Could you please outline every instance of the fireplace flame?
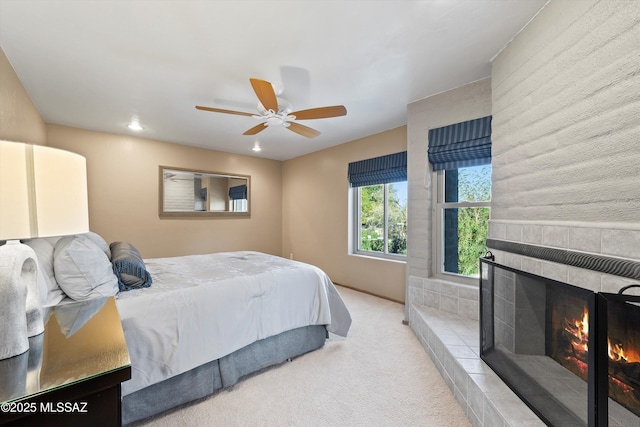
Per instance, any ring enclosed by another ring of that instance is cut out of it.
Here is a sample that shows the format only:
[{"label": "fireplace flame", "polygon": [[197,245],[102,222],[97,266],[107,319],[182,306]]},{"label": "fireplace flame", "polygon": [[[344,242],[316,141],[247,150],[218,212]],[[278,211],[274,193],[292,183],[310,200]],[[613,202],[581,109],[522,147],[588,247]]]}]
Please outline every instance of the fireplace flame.
[{"label": "fireplace flame", "polygon": [[[640,336],[634,328],[640,318],[636,317],[637,312],[630,314],[621,310],[608,320],[607,330],[602,332],[607,334],[607,345],[608,361],[603,368],[607,371],[609,397],[640,417]],[[553,340],[550,344],[552,348],[552,357],[564,367],[585,381],[588,381],[589,366],[588,362],[589,314],[587,306],[583,306],[583,314],[575,303],[564,306],[553,307]],[[619,317],[628,315],[630,319]]]},{"label": "fireplace flame", "polygon": [[565,320],[565,329],[573,338],[570,343],[574,349],[584,352],[588,351],[588,334],[589,316],[588,311],[585,307],[582,319],[577,319],[573,321]]},{"label": "fireplace flame", "polygon": [[613,345],[609,337],[608,342],[608,355],[611,360],[628,362],[628,358],[625,354],[622,343],[614,343]]},{"label": "fireplace flame", "polygon": [[[582,319],[569,320],[565,318],[565,331],[569,333],[571,337],[571,345],[573,349],[582,352],[588,351],[589,313],[585,306]],[[640,355],[633,351],[625,350],[623,343],[612,342],[608,337],[608,356],[610,360],[615,361],[631,363],[640,361]]]}]

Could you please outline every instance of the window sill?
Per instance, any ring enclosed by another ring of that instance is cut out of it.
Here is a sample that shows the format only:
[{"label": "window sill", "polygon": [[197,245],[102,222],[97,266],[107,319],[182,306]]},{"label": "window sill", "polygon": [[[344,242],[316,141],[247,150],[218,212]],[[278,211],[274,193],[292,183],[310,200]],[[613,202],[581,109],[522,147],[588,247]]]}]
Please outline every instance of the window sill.
[{"label": "window sill", "polygon": [[467,277],[455,274],[449,273],[439,273],[432,276],[433,279],[440,280],[456,284],[470,286],[479,287],[479,278],[471,277]]},{"label": "window sill", "polygon": [[385,261],[403,264],[406,264],[406,258],[404,259],[398,257],[394,257],[382,255],[372,255],[360,253],[350,253],[347,255],[362,258],[373,259],[371,260]]}]

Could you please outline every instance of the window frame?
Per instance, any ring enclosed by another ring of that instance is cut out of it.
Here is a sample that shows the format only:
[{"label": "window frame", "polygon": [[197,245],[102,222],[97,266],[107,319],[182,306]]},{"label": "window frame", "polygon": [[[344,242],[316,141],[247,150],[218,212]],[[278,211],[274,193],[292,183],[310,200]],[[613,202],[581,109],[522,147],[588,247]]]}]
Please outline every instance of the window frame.
[{"label": "window frame", "polygon": [[[351,187],[352,196],[352,203],[353,209],[352,216],[352,243],[351,254],[354,255],[378,258],[382,259],[402,262],[406,262],[407,258],[407,254],[394,254],[388,252],[389,240],[388,235],[389,231],[388,222],[388,186],[399,182],[389,182],[391,183],[376,184],[370,185],[383,185],[384,191],[384,195],[383,199],[384,203],[384,252],[370,251],[360,249],[361,235],[361,208],[360,204],[361,198],[361,188],[368,186]],[[408,181],[399,181],[406,183],[408,190]]]},{"label": "window frame", "polygon": [[444,240],[444,226],[445,228],[444,213],[445,209],[456,208],[470,208],[487,207],[491,210],[491,201],[473,202],[464,201],[462,202],[445,202],[445,170],[432,171],[432,181],[433,185],[432,198],[432,268],[433,276],[440,279],[459,282],[468,285],[479,287],[479,278],[445,271],[444,268],[444,253],[445,249]]}]

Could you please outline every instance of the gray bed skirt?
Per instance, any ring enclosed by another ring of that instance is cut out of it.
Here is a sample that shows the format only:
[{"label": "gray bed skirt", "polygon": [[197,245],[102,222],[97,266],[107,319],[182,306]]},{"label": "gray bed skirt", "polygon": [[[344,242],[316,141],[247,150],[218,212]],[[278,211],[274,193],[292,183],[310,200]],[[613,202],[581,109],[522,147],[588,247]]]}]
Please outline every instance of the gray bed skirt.
[{"label": "gray bed skirt", "polygon": [[122,425],[146,418],[183,404],[209,395],[219,390],[236,384],[242,377],[273,365],[279,364],[289,359],[323,347],[328,334],[325,326],[315,325],[287,331],[275,336],[255,342],[222,358],[197,367],[189,371],[122,397]]}]

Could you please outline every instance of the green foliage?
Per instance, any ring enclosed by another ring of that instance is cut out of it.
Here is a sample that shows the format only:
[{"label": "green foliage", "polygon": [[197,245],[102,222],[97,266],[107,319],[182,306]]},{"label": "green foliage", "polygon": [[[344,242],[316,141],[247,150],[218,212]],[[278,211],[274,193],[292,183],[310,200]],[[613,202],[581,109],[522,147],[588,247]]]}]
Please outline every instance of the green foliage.
[{"label": "green foliage", "polygon": [[458,189],[459,201],[477,202],[490,201],[491,199],[491,165],[479,167],[460,168],[458,175]]},{"label": "green foliage", "polygon": [[360,197],[361,211],[361,238],[360,249],[368,251],[380,252],[384,251],[384,186],[382,185],[360,187],[361,199]]},{"label": "green foliage", "polygon": [[[486,207],[476,208],[458,208],[458,274],[474,276],[478,274],[479,263],[477,259],[486,253],[486,239],[488,231],[488,223],[490,216],[490,208]],[[470,202],[487,201],[491,200],[491,166],[485,166],[481,168],[459,169],[458,183],[459,199]]]},{"label": "green foliage", "polygon": [[480,207],[476,208],[458,208],[458,274],[474,276],[478,274],[479,263],[478,258],[486,253],[486,240],[490,210],[488,207]]},{"label": "green foliage", "polygon": [[[374,185],[360,188],[361,234],[360,249],[365,251],[384,252],[384,237],[385,233],[384,226],[384,185]],[[406,202],[399,199],[397,186],[393,184],[387,185],[388,191],[388,252],[396,254],[406,254],[406,233],[407,211]]]},{"label": "green foliage", "polygon": [[[406,255],[407,235],[407,205],[405,200],[400,200],[398,193],[398,188],[395,186],[400,184],[388,184],[388,237],[389,241],[388,246],[388,252],[394,254],[401,254]],[[401,184],[406,186],[406,183]]]}]

